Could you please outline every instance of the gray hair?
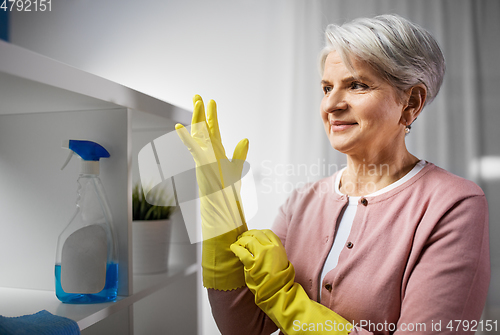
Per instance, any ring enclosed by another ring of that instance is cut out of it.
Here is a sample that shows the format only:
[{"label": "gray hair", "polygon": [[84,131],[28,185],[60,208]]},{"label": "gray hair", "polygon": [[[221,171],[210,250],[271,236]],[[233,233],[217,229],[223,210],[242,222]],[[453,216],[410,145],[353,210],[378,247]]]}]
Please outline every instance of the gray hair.
[{"label": "gray hair", "polygon": [[356,73],[350,57],[354,57],[367,63],[386,80],[401,93],[415,85],[421,83],[427,87],[427,95],[426,104],[430,103],[437,95],[443,80],[445,69],[445,60],[440,48],[433,36],[425,29],[397,15],[389,14],[377,16],[373,18],[359,18],[340,26],[332,24],[326,28],[326,45],[321,54],[321,73],[323,73],[326,59],[330,52],[337,51],[343,62],[354,75]]}]

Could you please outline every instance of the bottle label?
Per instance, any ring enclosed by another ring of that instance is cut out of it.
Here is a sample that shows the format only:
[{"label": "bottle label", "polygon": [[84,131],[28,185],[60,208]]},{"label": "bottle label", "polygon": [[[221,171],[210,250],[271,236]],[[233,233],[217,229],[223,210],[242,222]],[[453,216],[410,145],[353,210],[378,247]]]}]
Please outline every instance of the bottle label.
[{"label": "bottle label", "polygon": [[61,282],[62,288],[66,293],[93,294],[100,292],[104,289],[106,277],[107,251],[107,241],[105,229],[98,225],[92,225],[80,229],[76,231],[68,237],[63,245],[61,263]]}]

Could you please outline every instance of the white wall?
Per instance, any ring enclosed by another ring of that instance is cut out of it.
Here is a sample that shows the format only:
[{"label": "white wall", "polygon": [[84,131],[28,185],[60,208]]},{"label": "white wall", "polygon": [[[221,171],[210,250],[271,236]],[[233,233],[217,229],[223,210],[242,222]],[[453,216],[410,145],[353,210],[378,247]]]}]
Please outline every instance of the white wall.
[{"label": "white wall", "polygon": [[[292,21],[286,1],[157,1],[153,0],[133,1],[52,1],[52,13],[12,13],[11,39],[14,43],[95,74],[99,75],[187,109],[192,109],[192,96],[199,93],[205,100],[212,99],[218,102],[220,126],[228,157],[240,139],[247,137],[250,141],[249,161],[258,173],[262,161],[285,162],[285,139],[281,136],[289,106],[292,59],[290,55]],[[271,225],[278,206],[286,197],[259,192],[259,214],[249,224],[257,228]]]}]

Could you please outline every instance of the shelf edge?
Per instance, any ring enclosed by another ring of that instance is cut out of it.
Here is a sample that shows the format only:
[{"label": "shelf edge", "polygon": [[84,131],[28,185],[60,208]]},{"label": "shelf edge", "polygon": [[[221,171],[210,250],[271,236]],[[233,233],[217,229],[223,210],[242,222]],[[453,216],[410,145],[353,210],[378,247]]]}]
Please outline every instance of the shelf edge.
[{"label": "shelf edge", "polygon": [[120,106],[166,117],[180,123],[189,124],[192,113],[169,103],[114,82],[36,53],[4,41],[0,40],[0,71],[15,76],[36,82],[115,104]]},{"label": "shelf edge", "polygon": [[145,289],[126,297],[119,297],[117,301],[111,304],[105,308],[82,319],[77,322],[81,331],[113,314],[124,309],[166,287],[180,279],[188,276],[197,272],[199,265],[194,263],[180,270],[171,276],[168,277],[163,281]]}]

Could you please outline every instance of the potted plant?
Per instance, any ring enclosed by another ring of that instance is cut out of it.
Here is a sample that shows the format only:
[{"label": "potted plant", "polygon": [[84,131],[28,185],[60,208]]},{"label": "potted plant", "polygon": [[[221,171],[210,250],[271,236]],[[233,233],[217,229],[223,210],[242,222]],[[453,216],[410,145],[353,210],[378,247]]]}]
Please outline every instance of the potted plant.
[{"label": "potted plant", "polygon": [[[141,186],[138,184],[134,186],[132,195],[133,211],[132,233],[133,259],[133,265],[134,273],[139,274],[149,274],[165,272],[168,268],[168,259],[172,224],[170,218],[176,208],[173,204],[173,199],[162,189],[156,191],[152,190],[148,195],[149,203],[145,197]],[[166,206],[158,206],[150,204],[155,203],[170,204]]]}]

